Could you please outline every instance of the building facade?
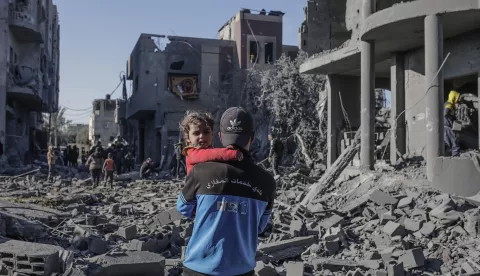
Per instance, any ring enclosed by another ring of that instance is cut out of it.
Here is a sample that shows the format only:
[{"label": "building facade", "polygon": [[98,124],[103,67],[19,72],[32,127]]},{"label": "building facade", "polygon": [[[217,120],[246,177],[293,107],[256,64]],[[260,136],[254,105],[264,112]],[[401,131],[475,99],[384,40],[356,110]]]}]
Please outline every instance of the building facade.
[{"label": "building facade", "polygon": [[0,2],[0,137],[0,141],[4,147],[7,157],[25,160],[25,156],[35,150],[35,133],[43,121],[42,113],[56,112],[58,108],[59,84],[59,49],[60,31],[57,8],[51,0],[32,1],[24,0],[5,0]]},{"label": "building facade", "polygon": [[93,101],[93,109],[89,121],[89,139],[92,145],[100,141],[103,146],[107,146],[111,141],[119,135],[119,126],[116,122],[115,117],[117,102],[118,101],[110,99],[110,95],[107,95],[106,99],[97,99]]},{"label": "building facade", "polygon": [[[328,74],[329,146],[329,161],[333,162],[339,154],[338,142],[344,125],[341,112],[339,92],[351,100],[343,103],[350,118],[351,125],[356,129],[361,128],[361,142],[360,165],[364,168],[372,168],[375,161],[374,154],[374,89],[387,89],[392,91],[392,129],[390,141],[390,153],[391,163],[395,163],[399,156],[406,153],[411,156],[423,156],[427,162],[427,176],[431,180],[438,169],[435,164],[444,153],[443,118],[444,103],[450,89],[455,89],[464,94],[471,94],[478,99],[480,71],[480,51],[478,47],[480,35],[480,2],[465,0],[446,1],[424,0],[408,1],[376,0],[349,0],[340,2],[345,3],[345,23],[352,36],[339,47],[320,53],[301,66],[301,72],[313,74]],[[475,145],[478,149],[478,131]],[[478,114],[478,101],[474,104]]]},{"label": "building facade", "polygon": [[[218,124],[221,114],[230,105],[239,104],[241,83],[243,69],[248,68],[254,63],[248,53],[253,54],[257,65],[270,66],[283,52],[294,57],[299,48],[293,46],[282,46],[282,12],[261,12],[254,14],[248,10],[242,10],[222,27],[218,34],[219,39],[210,39],[174,36],[167,36],[148,34],[141,34],[127,62],[127,78],[131,83],[132,91],[127,101],[119,101],[116,121],[122,125],[122,133],[126,134],[128,142],[135,147],[138,163],[149,157],[159,162],[162,155],[168,155],[173,151],[173,143],[180,139],[179,124],[187,110],[206,110],[214,115]],[[215,134],[214,142],[218,147],[219,141]],[[214,132],[219,131],[216,124]]]}]

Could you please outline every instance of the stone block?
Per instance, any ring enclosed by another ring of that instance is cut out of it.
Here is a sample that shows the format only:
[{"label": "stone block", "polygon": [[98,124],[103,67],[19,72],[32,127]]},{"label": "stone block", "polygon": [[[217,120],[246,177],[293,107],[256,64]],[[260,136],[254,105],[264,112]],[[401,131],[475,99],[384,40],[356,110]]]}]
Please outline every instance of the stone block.
[{"label": "stone block", "polygon": [[303,262],[288,262],[285,267],[286,267],[286,272],[287,270],[286,276],[293,276],[304,275],[304,266]]},{"label": "stone block", "polygon": [[165,258],[161,255],[149,252],[127,252],[120,255],[102,255],[97,257],[91,258],[91,262],[98,265],[94,271],[92,271],[91,275],[98,276],[104,275],[115,276],[128,276],[132,275],[153,276],[163,276],[165,267]]},{"label": "stone block", "polygon": [[387,213],[382,213],[380,216],[380,223],[381,225],[385,225],[387,222],[392,221],[392,222],[396,220],[397,219],[396,216],[393,215],[392,212],[385,212]]},{"label": "stone block", "polygon": [[398,236],[405,236],[406,234],[405,230],[403,226],[397,223],[389,221],[384,227],[383,230],[383,232],[387,234],[391,237]]},{"label": "stone block", "polygon": [[406,251],[404,255],[400,256],[399,260],[404,264],[405,268],[415,268],[423,266],[425,262],[425,258],[423,252],[421,248],[417,248]]},{"label": "stone block", "polygon": [[131,226],[121,227],[119,228],[117,232],[117,234],[125,239],[130,240],[135,238],[137,234],[137,230],[136,225],[129,225]]},{"label": "stone block", "polygon": [[371,193],[369,197],[371,201],[379,205],[395,205],[398,201],[399,200],[386,193],[382,191],[378,190],[376,190],[372,194]]}]

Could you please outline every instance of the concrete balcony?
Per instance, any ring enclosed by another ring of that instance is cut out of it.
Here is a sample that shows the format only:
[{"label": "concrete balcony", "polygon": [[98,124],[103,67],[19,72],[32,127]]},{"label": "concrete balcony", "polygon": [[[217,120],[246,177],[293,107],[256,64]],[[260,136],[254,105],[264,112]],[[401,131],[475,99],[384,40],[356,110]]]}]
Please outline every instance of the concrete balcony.
[{"label": "concrete balcony", "polygon": [[42,97],[40,93],[40,87],[38,77],[38,70],[25,65],[17,65],[19,64],[10,66],[10,68],[7,89],[7,98],[18,102],[18,104],[32,111],[44,111],[45,107]]},{"label": "concrete balcony", "polygon": [[42,43],[44,42],[42,34],[38,20],[38,13],[36,5],[34,5],[32,0],[32,6],[24,8],[15,8],[12,4],[9,10],[9,22],[10,28],[15,37],[20,41],[31,42],[35,42]]},{"label": "concrete balcony", "polygon": [[152,94],[150,93],[141,93],[142,91],[138,91],[130,97],[126,103],[126,110],[125,114],[127,119],[133,119],[135,120],[149,118],[153,118],[157,107],[157,100],[155,96],[151,95],[149,96],[145,94]]}]

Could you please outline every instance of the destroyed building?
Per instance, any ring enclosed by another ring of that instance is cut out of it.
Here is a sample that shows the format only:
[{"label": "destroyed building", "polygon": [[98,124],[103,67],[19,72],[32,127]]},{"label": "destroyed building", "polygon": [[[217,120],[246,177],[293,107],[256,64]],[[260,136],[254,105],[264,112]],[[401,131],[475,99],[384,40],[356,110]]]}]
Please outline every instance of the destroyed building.
[{"label": "destroyed building", "polygon": [[[332,164],[341,152],[341,140],[348,144],[351,139],[347,132],[354,132],[361,127],[361,151],[359,159],[362,168],[373,168],[375,160],[381,158],[376,153],[381,137],[386,136],[390,146],[389,162],[394,165],[402,155],[425,157],[427,164],[427,175],[430,180],[437,178],[436,185],[449,185],[455,181],[472,185],[480,180],[480,175],[471,160],[444,158],[443,109],[449,91],[454,89],[460,92],[469,106],[467,119],[470,123],[462,133],[463,137],[471,129],[466,138],[460,138],[464,149],[478,149],[478,96],[480,88],[480,52],[478,48],[480,27],[480,2],[466,0],[444,1],[427,0],[405,1],[344,0],[340,1],[320,1],[322,10],[311,9],[311,0],[307,11],[317,18],[338,13],[341,5],[344,11],[336,19],[345,17],[344,28],[331,28],[330,38],[342,37],[346,30],[351,33],[350,37],[332,44],[331,48],[317,47],[323,52],[317,52],[301,66],[301,72],[308,74],[324,74],[328,76],[328,142],[329,146],[328,163]],[[374,89],[386,89],[392,92],[391,120],[392,132],[375,126]],[[305,43],[320,43],[309,34]],[[458,188],[461,194],[469,188]],[[315,24],[307,20],[307,27]],[[331,26],[341,26],[338,21]],[[472,190],[480,191],[480,186]]]},{"label": "destroyed building", "polygon": [[[149,157],[156,161],[161,160],[161,156],[173,153],[173,143],[179,140],[179,123],[187,110],[206,110],[212,113],[218,122],[223,111],[229,106],[240,103],[240,93],[236,87],[241,87],[241,72],[255,61],[258,65],[269,66],[284,53],[294,57],[299,48],[292,46],[282,46],[283,13],[274,11],[257,13],[243,9],[220,29],[218,35],[219,39],[213,39],[145,34],[141,34],[127,62],[127,80],[131,81],[131,95],[125,103],[120,103],[116,118],[117,122],[127,121],[121,129],[131,144],[135,146],[137,159],[140,162]],[[219,142],[215,134],[214,144]]]},{"label": "destroyed building", "polygon": [[36,150],[37,139],[40,135],[40,126],[43,120],[42,113],[52,113],[58,110],[59,84],[59,47],[60,31],[57,8],[51,0],[36,1],[18,0],[5,0],[0,2],[0,139],[0,143],[10,164],[14,165],[21,163]]},{"label": "destroyed building", "polygon": [[118,101],[110,99],[110,95],[107,95],[105,99],[97,99],[93,101],[93,109],[89,121],[89,140],[93,145],[99,141],[105,146],[116,138],[119,133],[119,126],[116,122],[115,117],[115,112]]}]

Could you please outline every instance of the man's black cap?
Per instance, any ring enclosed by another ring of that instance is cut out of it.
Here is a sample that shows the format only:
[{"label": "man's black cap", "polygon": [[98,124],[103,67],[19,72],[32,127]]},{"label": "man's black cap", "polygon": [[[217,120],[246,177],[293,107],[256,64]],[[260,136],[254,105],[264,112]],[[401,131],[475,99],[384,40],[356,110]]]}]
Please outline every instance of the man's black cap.
[{"label": "man's black cap", "polygon": [[220,125],[220,130],[222,137],[222,142],[223,146],[227,146],[234,145],[241,147],[247,146],[254,133],[253,119],[250,114],[240,107],[231,107],[224,112],[221,118]]}]

